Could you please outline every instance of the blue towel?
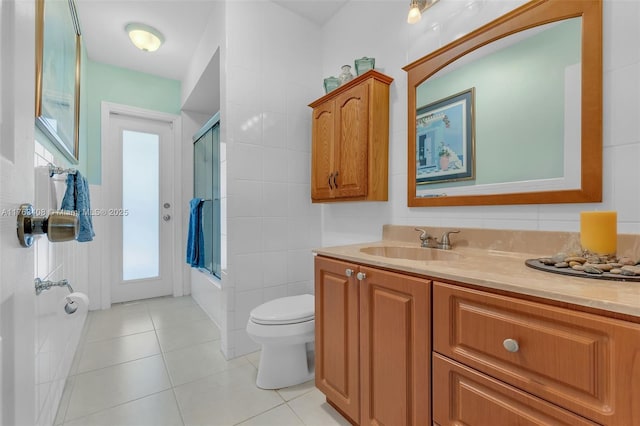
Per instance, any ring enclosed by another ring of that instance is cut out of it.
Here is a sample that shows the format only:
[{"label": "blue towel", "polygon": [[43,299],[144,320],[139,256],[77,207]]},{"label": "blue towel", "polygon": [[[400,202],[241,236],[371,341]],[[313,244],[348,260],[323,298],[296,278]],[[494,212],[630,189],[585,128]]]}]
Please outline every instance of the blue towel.
[{"label": "blue towel", "polygon": [[200,198],[195,198],[190,201],[190,214],[187,245],[186,258],[186,262],[190,265],[196,267],[204,267],[204,236],[202,226],[202,212],[203,200]]},{"label": "blue towel", "polygon": [[95,234],[93,229],[90,204],[89,187],[87,180],[78,172],[75,174],[68,174],[66,181],[67,187],[61,205],[61,210],[75,211],[78,213],[79,225],[79,233],[76,241],[83,242],[92,241]]}]

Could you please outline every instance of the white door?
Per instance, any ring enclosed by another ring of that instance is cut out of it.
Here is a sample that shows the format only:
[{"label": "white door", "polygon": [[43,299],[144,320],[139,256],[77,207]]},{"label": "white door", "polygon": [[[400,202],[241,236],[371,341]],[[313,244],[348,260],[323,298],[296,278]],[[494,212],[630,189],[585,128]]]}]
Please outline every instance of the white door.
[{"label": "white door", "polygon": [[34,110],[35,88],[35,1],[0,0],[0,326],[2,361],[0,369],[2,383],[0,387],[0,425],[35,425],[35,322],[34,257],[33,248],[21,248],[16,235],[16,213],[21,203],[34,203]]},{"label": "white door", "polygon": [[106,214],[110,216],[111,294],[112,303],[169,295],[173,293],[174,271],[174,227],[176,223],[174,216],[174,166],[173,157],[174,143],[173,122],[136,116],[110,113],[108,123],[109,131],[107,153],[104,166],[104,188],[110,194]]}]

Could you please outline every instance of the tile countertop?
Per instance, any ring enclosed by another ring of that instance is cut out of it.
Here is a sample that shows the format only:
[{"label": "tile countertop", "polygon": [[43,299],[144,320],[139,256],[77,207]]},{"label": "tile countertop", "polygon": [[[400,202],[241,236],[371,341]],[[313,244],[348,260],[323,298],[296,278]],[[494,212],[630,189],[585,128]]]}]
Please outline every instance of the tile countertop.
[{"label": "tile countertop", "polygon": [[[315,254],[403,272],[407,272],[433,278],[453,281],[573,304],[636,317],[640,320],[640,282],[630,282],[574,277],[536,270],[525,265],[525,260],[554,254],[575,245],[575,235],[570,233],[553,233],[530,231],[514,231],[513,239],[501,234],[501,241],[509,241],[509,247],[497,242],[496,235],[488,230],[464,230],[458,235],[471,234],[477,241],[481,241],[484,234],[492,236],[491,244],[471,243],[463,239],[456,239],[456,234],[452,235],[453,251],[462,257],[457,260],[420,261],[376,256],[361,252],[361,248],[382,246],[419,247],[418,233],[411,227],[405,227],[385,225],[382,241],[315,249]],[[622,239],[625,255],[636,249],[635,237],[631,240],[619,237],[618,254],[620,255],[620,243]],[[513,251],[519,248],[513,241],[524,241],[527,251]],[[546,247],[554,252],[541,252],[540,247]],[[410,236],[415,242],[406,241],[405,235]],[[504,235],[510,231],[498,231]],[[441,234],[428,232],[433,236]],[[560,242],[554,245],[554,239]]]}]

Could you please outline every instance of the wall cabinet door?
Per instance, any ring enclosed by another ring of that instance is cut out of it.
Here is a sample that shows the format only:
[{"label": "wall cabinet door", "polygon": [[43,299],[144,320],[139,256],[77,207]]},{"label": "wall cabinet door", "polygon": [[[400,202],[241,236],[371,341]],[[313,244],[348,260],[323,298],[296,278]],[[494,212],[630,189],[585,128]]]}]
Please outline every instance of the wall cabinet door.
[{"label": "wall cabinet door", "polygon": [[331,180],[334,166],[333,163],[333,149],[335,137],[335,102],[328,101],[314,109],[313,113],[312,132],[312,153],[313,163],[311,181],[312,186],[311,191],[313,199],[327,199],[332,197],[332,190],[333,188]]},{"label": "wall cabinet door", "polygon": [[345,262],[319,257],[315,257],[315,384],[336,408],[355,423],[359,422],[360,401],[359,366],[359,307],[358,282],[355,277],[359,266]]},{"label": "wall cabinet door", "polygon": [[360,354],[361,390],[361,425],[425,425],[431,423],[430,406],[430,281],[395,273],[361,266],[359,271],[365,275],[360,282]]},{"label": "wall cabinet door", "polygon": [[333,189],[335,198],[352,197],[363,197],[367,195],[368,125],[368,84],[362,84],[342,93],[335,99],[336,119],[336,132],[334,151],[334,170]]}]

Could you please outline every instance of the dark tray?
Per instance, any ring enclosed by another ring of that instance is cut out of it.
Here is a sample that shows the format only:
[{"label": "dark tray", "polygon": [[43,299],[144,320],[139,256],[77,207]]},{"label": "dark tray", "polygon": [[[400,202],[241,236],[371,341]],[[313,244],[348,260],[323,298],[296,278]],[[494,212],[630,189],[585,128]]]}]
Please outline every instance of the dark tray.
[{"label": "dark tray", "polygon": [[545,265],[537,259],[527,259],[525,262],[526,266],[539,270],[564,275],[585,278],[632,282],[640,282],[640,276],[629,276],[618,274],[612,274],[608,272],[604,272],[601,274],[592,274],[581,271],[574,270],[570,268],[557,268],[551,265]]}]

